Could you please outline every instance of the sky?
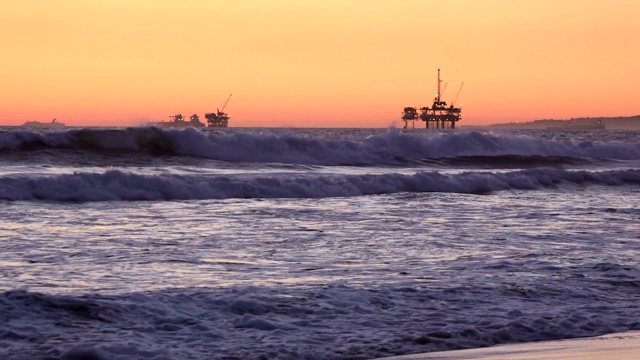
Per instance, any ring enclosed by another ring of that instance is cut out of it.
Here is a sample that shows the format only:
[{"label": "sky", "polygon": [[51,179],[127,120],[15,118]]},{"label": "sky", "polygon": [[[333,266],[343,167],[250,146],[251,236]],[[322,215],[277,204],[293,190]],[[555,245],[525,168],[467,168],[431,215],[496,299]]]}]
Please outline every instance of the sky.
[{"label": "sky", "polygon": [[401,125],[400,114],[405,106],[430,106],[437,90],[437,70],[441,68],[444,101],[462,106],[463,118],[459,125],[477,125],[555,118],[640,115],[640,70],[640,1],[634,0],[307,0],[1,0],[0,25],[0,125],[19,125],[28,120],[48,121],[54,118],[69,125],[126,126],[167,119],[178,112],[186,116],[215,111],[233,94],[224,112],[231,114],[230,127],[384,127]]}]

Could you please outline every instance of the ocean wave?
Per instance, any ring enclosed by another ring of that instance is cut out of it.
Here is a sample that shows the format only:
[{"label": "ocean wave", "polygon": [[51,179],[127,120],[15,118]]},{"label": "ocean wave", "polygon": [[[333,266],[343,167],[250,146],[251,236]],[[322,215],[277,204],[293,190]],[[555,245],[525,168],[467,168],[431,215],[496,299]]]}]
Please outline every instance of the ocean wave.
[{"label": "ocean wave", "polygon": [[505,190],[532,190],[569,185],[579,186],[591,184],[613,186],[640,184],[640,170],[625,170],[594,172],[586,171],[571,171],[556,169],[536,168],[509,172],[467,172],[455,174],[444,174],[437,172],[419,172],[413,175],[393,174],[365,175],[308,175],[274,174],[255,176],[199,175],[142,175],[113,170],[102,173],[81,173],[47,176],[10,176],[0,177],[0,199],[9,201],[36,200],[71,202],[112,201],[135,201],[142,200],[151,201],[240,198],[314,198],[341,197],[408,192],[442,192],[482,194]]},{"label": "ocean wave", "polygon": [[0,136],[0,152],[29,151],[48,149],[70,149],[85,152],[132,153],[156,156],[187,156],[233,162],[266,162],[320,165],[356,165],[403,164],[407,162],[441,158],[462,157],[480,159],[490,157],[513,156],[553,157],[566,159],[575,158],[634,160],[640,159],[640,142],[559,141],[536,139],[532,137],[469,131],[423,134],[409,134],[394,130],[360,139],[329,139],[321,137],[295,135],[291,133],[279,134],[266,134],[246,132],[238,132],[219,134],[210,134],[191,128],[180,130],[149,127],[114,129],[77,129],[45,134],[21,130],[11,131]]},{"label": "ocean wave", "polygon": [[[498,344],[590,336],[640,328],[637,318],[640,313],[632,297],[624,296],[626,290],[614,284],[587,286],[567,286],[565,281],[547,280],[525,286],[488,282],[460,287],[440,284],[427,287],[409,282],[401,286],[392,285],[366,289],[338,284],[306,288],[286,286],[238,286],[230,288],[189,288],[110,295],[55,295],[19,290],[0,292],[0,344],[0,356],[4,359],[60,358],[65,359],[367,359],[420,352],[482,347]],[[611,293],[619,296],[611,303]],[[577,299],[590,298],[588,303]]]},{"label": "ocean wave", "polygon": [[556,167],[560,168],[569,165],[591,165],[601,163],[599,159],[580,158],[567,156],[551,155],[544,156],[542,155],[499,155],[495,156],[461,156],[423,159],[417,162],[427,166],[447,168],[449,167],[478,168],[496,168],[507,169],[511,168],[523,169],[537,167]]}]

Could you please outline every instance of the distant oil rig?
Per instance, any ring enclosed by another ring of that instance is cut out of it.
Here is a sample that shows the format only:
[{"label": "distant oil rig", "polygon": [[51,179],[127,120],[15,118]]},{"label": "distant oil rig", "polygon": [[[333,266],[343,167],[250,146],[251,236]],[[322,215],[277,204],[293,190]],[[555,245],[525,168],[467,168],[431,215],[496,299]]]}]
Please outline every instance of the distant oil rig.
[{"label": "distant oil rig", "polygon": [[230,99],[232,95],[230,94],[221,109],[217,109],[217,113],[205,113],[205,117],[208,123],[208,127],[227,127],[230,116],[226,113],[223,112]]},{"label": "distant oil rig", "polygon": [[[172,128],[201,127],[205,127],[205,124],[200,121],[200,117],[196,114],[192,114],[187,122],[182,114],[179,113],[169,117],[171,121],[164,121],[148,122],[146,126],[174,127]],[[205,113],[205,117],[208,127],[228,127],[228,124],[230,117],[224,110],[232,95],[230,94],[221,109],[219,109],[215,112],[209,113]]]},{"label": "distant oil rig", "polygon": [[[420,107],[418,113],[418,108],[414,107],[405,107],[402,113],[401,118],[404,123],[404,129],[415,128],[415,121],[420,120],[424,121],[427,129],[455,129],[456,122],[461,120],[462,107],[455,107],[455,104],[462,88],[464,81],[461,85],[455,98],[448,107],[446,101],[441,101],[441,88],[440,69],[438,69],[437,92],[431,108],[427,107]],[[446,83],[444,88],[446,89]]]}]

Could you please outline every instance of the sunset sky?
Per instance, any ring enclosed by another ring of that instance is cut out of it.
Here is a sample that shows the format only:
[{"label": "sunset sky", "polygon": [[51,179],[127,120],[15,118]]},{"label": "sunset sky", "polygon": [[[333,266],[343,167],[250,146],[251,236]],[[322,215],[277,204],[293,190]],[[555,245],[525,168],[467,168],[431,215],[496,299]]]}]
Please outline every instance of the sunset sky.
[{"label": "sunset sky", "polygon": [[230,126],[353,127],[385,127],[399,123],[402,107],[431,105],[436,91],[437,68],[442,70],[443,85],[448,84],[442,98],[450,104],[464,81],[457,104],[463,104],[463,125],[589,116],[627,116],[640,114],[640,0],[436,0],[225,0],[22,0],[3,2],[0,17],[0,80],[0,125],[20,124],[27,120],[48,121],[55,117],[68,125],[135,125],[151,120],[168,120],[168,116],[179,112],[186,116],[214,111],[233,93],[226,110],[231,116]]}]

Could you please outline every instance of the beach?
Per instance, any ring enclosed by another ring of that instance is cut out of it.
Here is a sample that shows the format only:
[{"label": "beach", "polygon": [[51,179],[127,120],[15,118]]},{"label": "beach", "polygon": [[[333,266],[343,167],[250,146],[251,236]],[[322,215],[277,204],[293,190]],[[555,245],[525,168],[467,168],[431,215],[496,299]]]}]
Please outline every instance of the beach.
[{"label": "beach", "polygon": [[545,360],[549,359],[560,360],[615,360],[634,360],[640,358],[640,330],[620,333],[608,334],[602,336],[518,344],[502,345],[484,348],[417,354],[385,358],[385,360],[432,360],[436,359],[447,360],[505,360],[509,359],[518,360]]}]

